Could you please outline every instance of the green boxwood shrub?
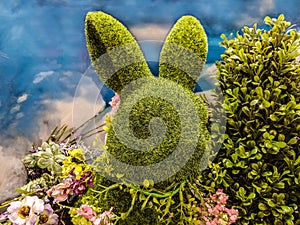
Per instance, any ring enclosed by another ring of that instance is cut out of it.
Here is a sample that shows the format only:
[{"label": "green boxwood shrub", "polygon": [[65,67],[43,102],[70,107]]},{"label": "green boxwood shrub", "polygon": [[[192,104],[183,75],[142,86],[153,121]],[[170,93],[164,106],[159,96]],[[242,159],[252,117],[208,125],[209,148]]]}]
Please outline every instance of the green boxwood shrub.
[{"label": "green boxwood shrub", "polygon": [[251,27],[243,27],[242,32],[228,38],[223,34],[221,45],[225,47],[225,51],[222,55],[222,61],[217,62],[219,83],[224,97],[227,117],[226,138],[217,156],[210,168],[202,173],[203,184],[209,189],[222,188],[229,196],[230,203],[239,209],[239,219],[236,224],[260,224],[267,225],[300,224],[299,204],[300,200],[300,142],[299,138],[300,130],[300,65],[296,58],[300,53],[300,34],[290,27],[290,22],[284,21],[284,16],[280,15],[277,19],[272,19],[266,16],[265,23],[270,29],[258,29],[256,24]]}]

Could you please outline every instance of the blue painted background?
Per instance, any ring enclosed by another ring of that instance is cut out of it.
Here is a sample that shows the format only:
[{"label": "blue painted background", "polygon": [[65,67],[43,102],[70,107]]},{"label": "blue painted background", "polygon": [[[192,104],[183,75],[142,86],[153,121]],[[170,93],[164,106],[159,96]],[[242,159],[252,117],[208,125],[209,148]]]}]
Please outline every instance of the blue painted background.
[{"label": "blue painted background", "polygon": [[[6,0],[0,2],[0,133],[1,146],[14,143],[6,141],[19,136],[32,140],[39,131],[41,122],[48,123],[47,119],[41,120],[44,116],[56,112],[51,110],[51,101],[69,99],[73,97],[79,81],[90,64],[84,37],[84,22],[85,14],[89,11],[101,10],[113,15],[125,24],[137,37],[138,41],[152,40],[163,41],[164,35],[176,20],[183,15],[190,14],[200,19],[209,37],[209,48],[208,63],[213,63],[219,59],[223,49],[219,47],[220,33],[226,33],[235,32],[241,29],[243,25],[262,24],[263,18],[267,15],[275,17],[281,13],[285,14],[286,19],[297,25],[299,31],[300,21],[300,7],[299,0],[203,0],[194,1],[184,0],[128,0],[124,1],[116,0]],[[146,56],[159,53],[155,48],[144,49]],[[61,118],[57,115],[57,122]]]}]

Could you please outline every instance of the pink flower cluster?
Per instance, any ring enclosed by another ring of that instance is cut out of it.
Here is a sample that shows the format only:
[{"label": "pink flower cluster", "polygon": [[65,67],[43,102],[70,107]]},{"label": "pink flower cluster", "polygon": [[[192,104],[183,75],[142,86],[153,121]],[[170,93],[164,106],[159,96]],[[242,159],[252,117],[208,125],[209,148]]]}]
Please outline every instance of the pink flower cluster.
[{"label": "pink flower cluster", "polygon": [[114,97],[113,97],[109,103],[111,105],[113,113],[114,112],[116,112],[120,105],[120,96],[116,93]]},{"label": "pink flower cluster", "polygon": [[93,225],[113,225],[112,221],[110,220],[116,216],[112,213],[113,208],[110,208],[110,210],[104,212],[99,215],[92,209],[92,207],[86,204],[84,204],[80,206],[80,207],[77,211],[78,214],[93,222]]},{"label": "pink flower cluster", "polygon": [[76,176],[72,171],[70,174],[70,178],[68,178],[64,179],[62,183],[57,184],[47,191],[47,194],[55,199],[55,201],[62,202],[67,200],[69,196],[73,195],[74,193],[79,196],[81,196],[86,190],[88,185],[89,186],[93,187],[93,178],[90,172],[86,172],[81,178],[82,179],[78,180],[77,181]]},{"label": "pink flower cluster", "polygon": [[234,209],[229,209],[225,206],[228,199],[228,197],[225,193],[224,194],[222,189],[218,189],[216,193],[212,195],[208,198],[201,204],[200,215],[201,221],[204,221],[199,224],[200,225],[229,225],[234,223],[238,218],[238,210]]}]

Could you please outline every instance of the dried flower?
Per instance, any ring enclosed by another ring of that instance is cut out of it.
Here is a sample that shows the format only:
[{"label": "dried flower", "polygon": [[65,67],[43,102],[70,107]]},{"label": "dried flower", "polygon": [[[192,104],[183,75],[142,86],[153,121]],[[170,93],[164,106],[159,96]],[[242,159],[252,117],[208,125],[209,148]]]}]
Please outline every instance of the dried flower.
[{"label": "dried flower", "polygon": [[65,201],[68,199],[69,195],[71,195],[74,193],[72,187],[72,183],[70,180],[66,179],[62,182],[64,183],[60,183],[54,186],[50,189],[47,192],[47,194],[55,199],[56,201],[61,202]]}]

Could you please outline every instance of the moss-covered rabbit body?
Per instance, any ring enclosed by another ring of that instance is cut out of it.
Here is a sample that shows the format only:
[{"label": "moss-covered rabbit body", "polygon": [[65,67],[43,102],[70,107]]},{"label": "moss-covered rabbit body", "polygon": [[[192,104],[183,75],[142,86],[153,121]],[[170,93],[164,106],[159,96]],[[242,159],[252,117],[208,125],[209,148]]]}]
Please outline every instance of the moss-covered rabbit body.
[{"label": "moss-covered rabbit body", "polygon": [[[170,206],[175,201],[179,201],[179,197],[167,198],[183,191],[184,183],[188,180],[194,180],[199,174],[199,166],[204,152],[208,147],[209,137],[207,108],[203,100],[192,93],[206,59],[207,51],[207,39],[204,29],[198,20],[192,16],[184,16],[177,21],[166,39],[161,52],[159,77],[153,76],[138,44],[129,31],[118,21],[111,16],[102,12],[89,12],[86,17],[86,34],[87,44],[92,62],[95,69],[104,83],[119,95],[121,104],[113,118],[106,140],[106,162],[110,170],[110,174],[100,172],[94,189],[99,191],[105,187],[110,187],[121,182],[118,188],[96,194],[92,197],[93,191],[88,192],[81,202],[88,203],[98,198],[96,205],[106,210],[113,206],[116,214],[122,215],[116,224],[187,224],[181,216],[175,215],[173,219],[162,220],[166,215],[160,212],[161,208],[155,208],[148,204],[142,205],[141,196],[148,195],[150,199],[157,195],[146,194],[139,195],[140,201],[135,200],[134,194],[144,192],[139,189],[145,186],[149,189],[149,184],[145,185],[145,181],[149,182],[162,198],[162,206],[168,199],[170,210],[178,211]],[[169,210],[165,204],[164,212]],[[189,200],[180,198],[181,202]]]}]

